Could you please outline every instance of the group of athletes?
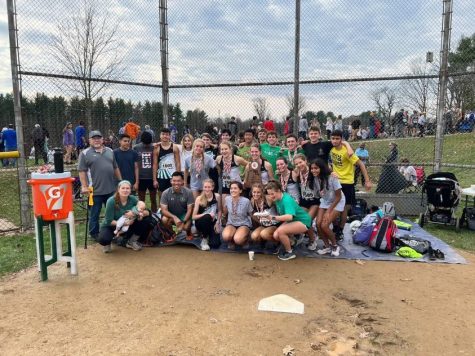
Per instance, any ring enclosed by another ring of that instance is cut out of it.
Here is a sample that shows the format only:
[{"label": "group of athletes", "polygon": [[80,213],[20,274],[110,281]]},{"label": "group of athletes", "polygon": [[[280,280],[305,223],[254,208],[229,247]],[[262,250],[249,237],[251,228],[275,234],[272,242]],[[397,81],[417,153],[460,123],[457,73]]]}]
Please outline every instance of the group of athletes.
[{"label": "group of athletes", "polygon": [[323,245],[316,253],[338,256],[340,251],[337,241],[346,222],[348,211],[355,199],[354,170],[357,165],[365,179],[365,187],[368,191],[372,185],[365,166],[354,153],[350,145],[343,139],[341,130],[334,130],[329,141],[322,141],[319,127],[309,127],[307,140],[301,141],[293,134],[287,135],[281,143],[276,132],[261,130],[256,134],[251,128],[245,131],[240,142],[234,141],[229,130],[224,129],[216,143],[206,132],[197,139],[188,134],[183,137],[180,144],[172,143],[169,129],[161,129],[159,143],[152,143],[148,136],[142,138],[142,142],[133,149],[138,152],[139,173],[135,186],[140,200],[144,200],[148,191],[150,195],[151,209],[156,212],[158,208],[156,193],[160,193],[160,210],[163,222],[176,229],[185,231],[191,237],[193,233],[201,235],[201,249],[210,250],[210,241],[220,237],[230,250],[239,246],[246,248],[250,242],[274,245],[279,259],[288,260],[296,257],[292,246],[299,237],[308,236],[307,248],[312,251],[317,250],[317,236],[323,240]]}]

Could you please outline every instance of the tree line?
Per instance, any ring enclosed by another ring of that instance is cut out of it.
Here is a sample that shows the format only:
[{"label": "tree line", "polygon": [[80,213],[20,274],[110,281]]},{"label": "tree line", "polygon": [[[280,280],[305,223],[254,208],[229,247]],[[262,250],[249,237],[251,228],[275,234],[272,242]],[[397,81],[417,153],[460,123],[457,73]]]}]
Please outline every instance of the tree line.
[{"label": "tree line", "polygon": [[[86,100],[78,97],[67,98],[60,96],[51,97],[44,93],[38,93],[32,98],[22,98],[22,116],[24,128],[25,141],[28,142],[30,132],[37,123],[48,130],[51,144],[57,145],[61,143],[63,129],[69,121],[75,126],[81,121],[87,122]],[[119,98],[113,98],[105,99],[100,97],[92,101],[92,108],[91,112],[93,127],[87,129],[100,129],[105,136],[110,130],[116,134],[124,121],[131,118],[142,127],[147,124],[156,129],[162,127],[163,121],[163,107],[161,102],[148,100],[136,103]],[[212,124],[206,112],[199,109],[183,111],[179,103],[169,105],[168,110],[171,120],[179,132],[183,132],[186,124],[191,131],[199,130]],[[12,94],[0,94],[0,126],[4,127],[9,124],[15,124]]]}]

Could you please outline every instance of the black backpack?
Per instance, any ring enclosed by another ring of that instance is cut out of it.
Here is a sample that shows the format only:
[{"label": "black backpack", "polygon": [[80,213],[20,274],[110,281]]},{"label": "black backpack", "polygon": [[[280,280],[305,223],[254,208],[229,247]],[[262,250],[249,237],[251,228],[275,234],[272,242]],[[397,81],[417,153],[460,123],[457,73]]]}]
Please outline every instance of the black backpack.
[{"label": "black backpack", "polygon": [[356,199],[355,199],[354,203],[351,208],[351,212],[349,218],[348,216],[348,221],[350,222],[356,220],[363,220],[363,218],[367,215],[368,211],[368,205],[365,199],[358,198]]},{"label": "black backpack", "polygon": [[153,212],[150,216],[149,222],[151,229],[147,239],[147,245],[152,246],[156,245],[167,244],[175,242],[176,238],[176,233],[162,222],[160,215]]}]

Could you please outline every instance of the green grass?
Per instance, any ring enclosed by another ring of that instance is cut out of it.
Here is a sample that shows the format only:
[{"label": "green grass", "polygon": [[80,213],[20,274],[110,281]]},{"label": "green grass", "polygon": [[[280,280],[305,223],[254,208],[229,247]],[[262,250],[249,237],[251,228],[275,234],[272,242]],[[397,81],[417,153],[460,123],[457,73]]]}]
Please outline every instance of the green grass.
[{"label": "green grass", "polygon": [[[18,234],[13,236],[0,236],[0,276],[18,271],[31,266],[36,262],[36,250],[34,236]],[[0,170],[0,218],[7,219],[18,226],[20,222],[20,214],[17,170],[5,171]],[[475,165],[475,156],[472,151],[475,147],[475,133],[446,136],[444,140],[443,162],[447,163]],[[414,163],[433,163],[435,137],[426,137],[424,138],[411,138],[394,140],[398,143],[400,158],[407,157]],[[471,251],[475,251],[475,233],[464,228],[461,232],[457,233],[454,227],[447,227],[428,223],[424,228],[433,235],[443,240],[454,247]],[[389,152],[388,144],[391,140],[382,140],[366,141],[372,162],[383,163]],[[444,168],[445,171],[453,172],[459,180],[462,187],[466,187],[475,184],[475,170],[464,168]],[[76,224],[77,246],[84,246],[84,230],[85,224]],[[75,208],[75,216],[77,220],[86,218],[86,210],[81,208],[76,203]],[[369,169],[373,182],[378,182],[380,167],[370,167]],[[426,167],[426,174],[430,173],[433,169]],[[351,144],[355,149],[359,143],[355,142]],[[460,215],[464,201],[458,209]],[[31,160],[27,164],[31,166]]]},{"label": "green grass", "polygon": [[[389,143],[393,141],[398,144],[399,155],[399,159],[405,157],[415,164],[428,164],[434,162],[434,157],[435,137],[425,137],[423,138],[410,138],[377,140],[365,141],[367,149],[370,155],[370,162],[377,163],[384,163],[389,153]],[[475,149],[475,133],[449,135],[444,137],[442,163],[471,165],[475,165],[475,156],[472,150]],[[442,167],[443,171],[453,172],[458,179],[462,187],[467,187],[475,183],[475,169],[446,167]],[[376,183],[380,173],[381,167],[369,167],[369,173],[374,183]],[[432,173],[432,167],[425,167],[426,175]],[[351,142],[352,147],[356,149],[358,144],[357,142]]]},{"label": "green grass", "polygon": [[[0,277],[10,273],[18,272],[23,269],[28,268],[37,263],[36,246],[34,234],[18,234],[11,236],[0,236]],[[84,244],[85,228],[84,224],[76,224],[76,243],[79,248],[83,248]],[[44,231],[45,243],[45,250],[47,254],[50,254],[49,230],[46,227]],[[66,230],[63,226],[62,238],[63,240],[63,250],[66,250]],[[94,242],[89,239],[87,244],[91,244]]]},{"label": "green grass", "polygon": [[466,227],[462,228],[460,232],[455,232],[455,227],[451,226],[447,226],[432,224],[426,224],[424,227],[425,230],[444,241],[453,247],[469,251],[475,252],[475,232],[467,229]]}]

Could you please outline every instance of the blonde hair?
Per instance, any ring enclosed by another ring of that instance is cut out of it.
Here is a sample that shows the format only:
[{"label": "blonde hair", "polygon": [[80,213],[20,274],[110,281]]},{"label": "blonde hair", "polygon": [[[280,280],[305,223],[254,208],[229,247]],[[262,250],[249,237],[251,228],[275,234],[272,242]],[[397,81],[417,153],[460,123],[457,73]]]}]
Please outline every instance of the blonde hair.
[{"label": "blonde hair", "polygon": [[[204,190],[203,190],[199,197],[199,205],[202,207],[206,207],[207,203],[207,198],[205,194]],[[212,184],[213,188],[214,188],[215,185],[213,180],[211,179],[205,179],[203,182],[203,187],[204,185],[204,184],[208,183]],[[214,195],[214,192],[213,193]]]},{"label": "blonde hair", "polygon": [[182,138],[181,143],[183,150],[184,148],[184,141],[187,137],[188,138],[191,140],[193,146],[193,141],[194,139],[192,135],[190,134],[185,134]]},{"label": "blonde hair", "polygon": [[204,154],[205,145],[204,141],[200,138],[198,138],[193,141],[192,150],[192,158],[196,158],[195,151],[196,146],[199,142],[200,143],[203,145],[203,151],[201,157],[201,158],[204,162],[204,158],[205,152]]}]

